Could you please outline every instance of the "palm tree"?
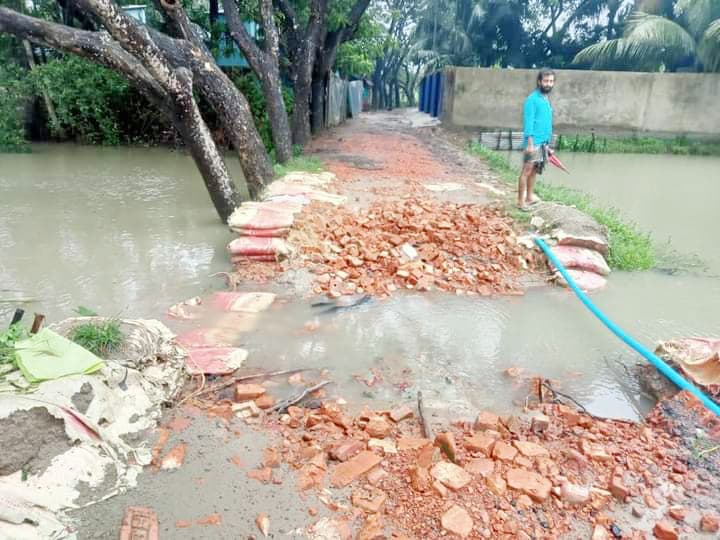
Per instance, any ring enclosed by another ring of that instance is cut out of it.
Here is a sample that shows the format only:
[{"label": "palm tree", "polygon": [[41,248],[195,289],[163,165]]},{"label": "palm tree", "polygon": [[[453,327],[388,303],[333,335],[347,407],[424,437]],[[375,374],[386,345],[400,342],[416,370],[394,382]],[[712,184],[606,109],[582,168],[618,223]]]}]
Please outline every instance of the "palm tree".
[{"label": "palm tree", "polygon": [[664,68],[672,70],[683,65],[693,65],[697,71],[720,72],[720,0],[679,0],[673,5],[672,13],[664,12],[667,16],[641,11],[632,12],[626,21],[622,37],[597,43],[582,50],[575,56],[574,63],[589,65],[591,69],[610,69],[654,71]]}]

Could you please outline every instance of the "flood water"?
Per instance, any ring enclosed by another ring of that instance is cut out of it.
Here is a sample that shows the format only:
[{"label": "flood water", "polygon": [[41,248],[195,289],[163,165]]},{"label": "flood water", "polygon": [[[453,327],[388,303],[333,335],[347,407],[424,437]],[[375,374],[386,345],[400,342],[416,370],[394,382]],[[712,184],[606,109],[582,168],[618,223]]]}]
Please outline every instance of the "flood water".
[{"label": "flood water", "polygon": [[[224,247],[231,237],[215,213],[199,174],[188,156],[162,149],[88,147],[56,144],[34,146],[31,154],[0,154],[0,294],[0,298],[32,297],[38,301],[25,307],[46,314],[50,320],[65,318],[80,304],[105,315],[156,317],[180,296],[197,294],[199,290],[219,280],[208,279],[208,275],[228,268]],[[0,315],[6,315],[12,306],[0,303]]]},{"label": "flood water", "polygon": [[[238,333],[236,342],[251,351],[246,365],[271,369],[290,367],[327,367],[344,397],[392,402],[413,398],[422,389],[429,407],[439,413],[465,417],[481,407],[503,412],[528,394],[528,381],[508,378],[502,371],[511,366],[556,380],[558,388],[600,415],[637,418],[646,406],[624,369],[640,360],[586,311],[570,292],[554,288],[538,288],[521,297],[486,299],[433,294],[399,296],[333,314],[319,314],[304,301],[292,301],[265,314],[251,332]],[[72,308],[82,304],[106,315],[162,318],[167,306],[183,298],[224,287],[221,280],[207,276],[228,267],[224,246],[232,236],[219,222],[190,158],[161,149],[126,149],[47,145],[35,147],[33,155],[0,155],[0,290],[0,298],[24,296],[38,298],[26,308],[46,313],[52,321],[72,315]],[[547,179],[588,190],[604,203],[614,205],[659,240],[668,240],[682,252],[699,254],[707,264],[707,271],[613,273],[606,289],[593,295],[596,302],[611,318],[646,345],[675,336],[720,336],[720,253],[712,236],[714,218],[720,201],[719,160],[670,156],[608,156],[562,155],[573,174],[567,177],[551,172]],[[8,318],[12,304],[0,303],[0,316]],[[304,325],[313,320],[317,329],[310,332]]]}]

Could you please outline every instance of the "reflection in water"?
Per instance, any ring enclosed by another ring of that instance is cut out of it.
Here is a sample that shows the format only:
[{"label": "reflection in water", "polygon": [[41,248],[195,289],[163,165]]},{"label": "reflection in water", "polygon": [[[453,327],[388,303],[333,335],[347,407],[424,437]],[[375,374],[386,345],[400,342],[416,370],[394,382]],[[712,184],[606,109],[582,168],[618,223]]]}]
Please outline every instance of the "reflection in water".
[{"label": "reflection in water", "polygon": [[0,170],[0,242],[2,249],[0,280],[3,289],[13,289],[40,300],[28,308],[46,313],[51,320],[71,315],[74,306],[85,305],[105,314],[137,316],[157,316],[171,303],[187,295],[196,294],[212,280],[206,276],[226,266],[224,246],[231,236],[218,220],[203,184],[189,157],[163,149],[81,147],[72,145],[38,145],[30,155],[2,155],[3,166]]}]

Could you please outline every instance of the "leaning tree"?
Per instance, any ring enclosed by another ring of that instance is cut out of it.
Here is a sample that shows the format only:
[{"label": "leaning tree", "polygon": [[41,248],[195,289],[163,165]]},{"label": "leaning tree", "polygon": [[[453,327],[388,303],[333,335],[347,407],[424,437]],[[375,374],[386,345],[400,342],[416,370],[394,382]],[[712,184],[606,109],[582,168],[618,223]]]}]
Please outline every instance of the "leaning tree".
[{"label": "leaning tree", "polygon": [[257,132],[247,100],[219,67],[204,43],[199,28],[192,24],[179,0],[157,0],[157,5],[168,24],[171,33],[162,33],[143,24],[128,15],[111,0],[64,0],[78,12],[93,22],[94,30],[85,30],[25,15],[11,9],[0,7],[0,31],[30,42],[87,58],[121,74],[134,85],[169,118],[198,167],[218,214],[225,222],[240,201],[240,196],[197,104],[194,91],[203,96],[215,112],[239,159],[251,197],[257,197],[265,184],[272,179],[272,166],[266,150]]}]

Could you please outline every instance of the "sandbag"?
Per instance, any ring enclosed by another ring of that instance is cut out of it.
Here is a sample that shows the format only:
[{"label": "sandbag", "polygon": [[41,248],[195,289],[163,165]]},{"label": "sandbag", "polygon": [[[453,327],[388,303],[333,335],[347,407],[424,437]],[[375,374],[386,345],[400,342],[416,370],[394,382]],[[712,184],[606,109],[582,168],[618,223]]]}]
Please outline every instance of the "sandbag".
[{"label": "sandbag", "polygon": [[226,347],[208,347],[206,348],[194,348],[189,350],[185,365],[187,373],[194,374],[210,374],[219,375],[228,374],[233,372],[242,366],[248,355],[248,351],[242,348]]},{"label": "sandbag", "polygon": [[720,339],[694,338],[680,338],[659,343],[655,352],[663,359],[674,363],[696,384],[706,387],[711,387],[713,395],[720,395]]},{"label": "sandbag", "polygon": [[216,292],[211,299],[211,305],[216,309],[221,311],[232,312],[258,313],[264,311],[274,302],[276,295],[272,293],[262,292]]},{"label": "sandbag", "polygon": [[292,226],[294,221],[294,216],[292,212],[284,211],[265,205],[242,205],[233,212],[228,220],[229,227],[233,230],[237,230],[242,228],[263,229],[271,229],[288,228]]},{"label": "sandbag", "polygon": [[252,262],[270,263],[279,262],[275,256],[271,255],[236,255],[231,257],[230,261],[232,265],[239,265]]},{"label": "sandbag", "polygon": [[227,247],[228,250],[232,256],[241,255],[249,256],[258,255],[270,255],[279,259],[290,256],[292,251],[289,244],[284,240],[279,238],[263,237],[240,237],[230,242]]},{"label": "sandbag", "polygon": [[268,237],[283,238],[287,237],[290,231],[290,228],[261,229],[257,229],[242,227],[243,228],[233,229],[241,236]]},{"label": "sandbag", "polygon": [[[602,276],[593,272],[574,269],[566,269],[567,272],[581,290],[586,291],[594,291],[606,286],[606,279]],[[556,281],[563,286],[567,286],[565,279],[557,272],[555,276]]]},{"label": "sandbag", "polygon": [[[606,276],[610,274],[610,268],[602,255],[595,250],[583,247],[560,245],[552,249],[553,253],[566,268],[590,271],[599,275]],[[554,269],[551,264],[551,269]]]}]

